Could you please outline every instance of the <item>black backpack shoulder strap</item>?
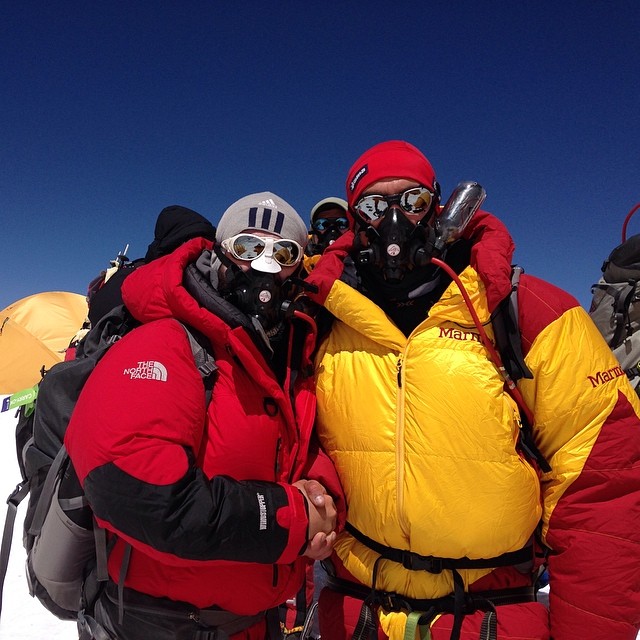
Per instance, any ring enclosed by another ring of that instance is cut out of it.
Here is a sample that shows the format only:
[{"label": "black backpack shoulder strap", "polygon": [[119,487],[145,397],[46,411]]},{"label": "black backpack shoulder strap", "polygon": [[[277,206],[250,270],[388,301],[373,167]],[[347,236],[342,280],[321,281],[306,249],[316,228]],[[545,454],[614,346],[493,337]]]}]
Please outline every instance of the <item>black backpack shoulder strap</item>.
[{"label": "black backpack shoulder strap", "polygon": [[2,540],[0,546],[0,615],[2,610],[2,600],[4,584],[7,572],[15,521],[19,504],[29,492],[29,485],[28,481],[24,480],[17,485],[15,489],[7,499],[7,513],[3,530]]},{"label": "black backpack shoulder strap", "polygon": [[492,314],[491,318],[496,345],[504,366],[511,378],[515,382],[522,378],[532,379],[533,375],[525,363],[522,347],[522,341],[519,327],[518,314],[518,290],[520,277],[523,272],[522,268],[516,265],[512,267],[510,294],[500,303]]},{"label": "black backpack shoulder strap", "polygon": [[[528,379],[533,379],[533,375],[525,362],[522,347],[522,338],[519,325],[518,304],[518,294],[520,277],[524,270],[515,264],[512,268],[511,281],[511,290],[509,294],[498,306],[491,317],[494,334],[495,343],[504,367],[514,383],[523,378]],[[540,470],[546,473],[551,472],[551,467],[536,445],[533,435],[532,425],[525,412],[521,406],[520,414],[521,424],[520,429],[519,446],[529,460],[535,462]]]}]

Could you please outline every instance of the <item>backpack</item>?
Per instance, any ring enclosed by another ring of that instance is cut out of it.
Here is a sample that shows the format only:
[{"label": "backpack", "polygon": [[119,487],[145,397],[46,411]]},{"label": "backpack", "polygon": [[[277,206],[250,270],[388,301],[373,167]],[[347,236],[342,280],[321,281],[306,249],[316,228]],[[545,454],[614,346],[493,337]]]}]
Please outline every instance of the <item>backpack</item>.
[{"label": "backpack", "polygon": [[632,215],[640,208],[639,203],[630,211],[625,220],[622,233],[622,243],[614,248],[601,267],[603,276],[592,287],[592,299],[589,314],[600,332],[613,352],[637,393],[640,395],[640,313],[640,234],[626,238],[626,227]]},{"label": "backpack", "polygon": [[[83,584],[89,573],[95,569],[99,580],[106,579],[106,563],[107,553],[105,532],[97,527],[63,443],[64,435],[81,390],[98,362],[112,345],[139,324],[122,304],[102,317],[77,346],[75,359],[58,363],[49,369],[35,389],[13,395],[36,399],[19,407],[16,434],[17,455],[22,479],[7,500],[8,508],[0,554],[0,610],[17,507],[28,493],[29,498],[23,529],[23,544],[27,553],[26,571],[30,594],[38,598],[45,607],[60,619],[76,619],[81,608]],[[206,337],[183,324],[192,350],[195,364],[203,379],[206,404],[210,401],[214,374],[217,369]]]},{"label": "backpack", "polygon": [[88,320],[90,325],[94,324],[106,313],[123,303],[121,289],[124,280],[139,267],[147,262],[142,258],[131,260],[127,257],[128,244],[125,249],[117,255],[115,259],[110,261],[110,267],[102,271],[89,283],[87,291],[88,311]]}]

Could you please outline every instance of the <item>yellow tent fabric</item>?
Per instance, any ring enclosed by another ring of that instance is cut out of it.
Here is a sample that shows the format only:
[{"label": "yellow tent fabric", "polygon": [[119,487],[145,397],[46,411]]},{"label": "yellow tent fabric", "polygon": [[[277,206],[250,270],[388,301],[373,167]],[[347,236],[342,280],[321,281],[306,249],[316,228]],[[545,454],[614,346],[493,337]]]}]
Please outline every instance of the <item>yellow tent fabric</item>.
[{"label": "yellow tent fabric", "polygon": [[86,319],[88,309],[85,296],[67,292],[45,292],[26,297],[10,305],[0,312],[0,395],[14,393],[39,382],[43,365],[47,369],[56,363],[64,360],[65,351],[69,343]]}]

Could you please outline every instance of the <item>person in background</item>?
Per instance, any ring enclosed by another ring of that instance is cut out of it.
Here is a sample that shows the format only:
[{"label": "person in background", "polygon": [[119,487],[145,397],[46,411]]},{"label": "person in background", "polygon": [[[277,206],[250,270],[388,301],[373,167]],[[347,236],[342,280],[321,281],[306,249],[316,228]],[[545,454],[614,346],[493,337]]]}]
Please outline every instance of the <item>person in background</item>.
[{"label": "person in background", "polygon": [[122,304],[121,288],[124,279],[140,266],[172,251],[181,244],[192,238],[203,237],[212,241],[215,239],[215,227],[200,214],[186,207],[178,205],[172,205],[162,209],[156,220],[154,239],[149,246],[145,257],[131,260],[126,255],[126,250],[111,261],[111,266],[104,270],[89,282],[87,293],[88,313],[86,321],[71,340],[65,354],[65,360],[74,360],[78,343],[97,322],[103,316]]},{"label": "person in background", "polygon": [[[488,212],[462,206],[459,189],[443,208],[434,170],[422,152],[405,141],[380,142],[357,159],[346,177],[347,196],[354,229],[328,247],[306,281],[318,291],[310,296],[334,315],[333,325],[316,358],[319,438],[338,469],[349,507],[348,520],[329,563],[330,585],[319,596],[320,629],[323,639],[430,637],[434,640],[488,638],[511,640],[635,639],[640,623],[640,403],[628,380],[585,311],[571,295],[544,281],[524,273],[513,297],[512,239],[504,225]],[[547,566],[550,579],[549,609],[536,600],[537,580]],[[493,344],[500,340],[499,326],[513,332],[501,356]],[[517,375],[507,380],[501,360]]]},{"label": "person in background", "polygon": [[121,254],[112,262],[112,266],[92,280],[88,287],[89,321],[93,326],[106,313],[122,303],[121,288],[124,279],[138,267],[170,253],[176,248],[188,240],[199,237],[214,241],[216,230],[209,220],[194,210],[178,205],[171,205],[162,209],[157,218],[154,233],[154,239],[149,245],[145,257],[131,260]]},{"label": "person in background", "polygon": [[305,271],[310,272],[324,250],[338,239],[349,227],[349,220],[347,216],[347,202],[341,198],[329,197],[318,201],[312,208],[310,214],[310,220],[309,241],[305,250]]},{"label": "person in background", "polygon": [[[216,243],[199,237],[136,269],[122,284],[122,299],[133,316],[142,323],[114,345],[96,367],[82,391],[64,441],[98,525],[106,530],[109,539],[108,578],[84,611],[81,639],[153,640],[262,640],[281,636],[277,607],[301,587],[307,563],[330,554],[339,522],[344,521],[344,503],[335,470],[314,439],[315,400],[310,357],[315,345],[315,323],[295,307],[300,283],[294,277],[300,269],[307,236],[305,224],[290,204],[271,192],[250,194],[229,206],[220,219]],[[184,325],[188,326],[215,357],[213,387],[208,405]]]}]

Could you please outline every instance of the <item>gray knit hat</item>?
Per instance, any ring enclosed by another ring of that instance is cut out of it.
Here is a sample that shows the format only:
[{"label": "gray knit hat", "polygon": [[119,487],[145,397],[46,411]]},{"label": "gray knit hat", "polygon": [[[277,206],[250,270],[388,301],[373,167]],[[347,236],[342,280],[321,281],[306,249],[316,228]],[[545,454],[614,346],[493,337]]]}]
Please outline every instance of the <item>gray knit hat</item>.
[{"label": "gray knit hat", "polygon": [[217,226],[217,240],[220,242],[246,230],[262,230],[277,234],[283,238],[294,240],[304,248],[308,239],[308,234],[306,225],[295,209],[282,198],[271,192],[260,192],[243,197],[229,206],[222,216]]}]

